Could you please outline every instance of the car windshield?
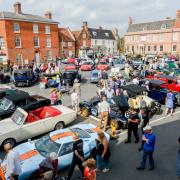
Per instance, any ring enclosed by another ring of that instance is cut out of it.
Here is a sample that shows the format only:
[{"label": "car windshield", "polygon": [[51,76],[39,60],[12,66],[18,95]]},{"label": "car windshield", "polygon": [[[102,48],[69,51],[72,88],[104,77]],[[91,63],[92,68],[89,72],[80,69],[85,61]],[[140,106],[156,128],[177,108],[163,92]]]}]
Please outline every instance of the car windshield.
[{"label": "car windshield", "polygon": [[90,138],[90,135],[85,131],[79,128],[71,128],[71,130],[74,134],[75,133],[79,135],[79,138]]},{"label": "car windshield", "polygon": [[61,146],[61,144],[59,144],[53,141],[52,140],[49,135],[48,133],[47,135],[46,135],[42,137],[38,140],[35,143],[36,150],[43,156],[46,157],[48,157],[51,152],[55,152],[57,155]]},{"label": "car windshield", "polygon": [[14,76],[27,76],[27,73],[25,72],[18,72],[14,73]]},{"label": "car windshield", "polygon": [[13,103],[13,102],[6,98],[4,98],[0,100],[0,110],[6,110],[4,111],[8,110]]},{"label": "car windshield", "polygon": [[92,65],[92,63],[90,62],[84,62],[83,65]]},{"label": "car windshield", "polygon": [[103,62],[98,63],[100,64],[105,65],[108,63],[102,61]]},{"label": "car windshield", "polygon": [[16,110],[11,117],[12,121],[18,125],[23,125],[26,119],[27,115],[24,113],[22,113],[24,112],[18,109],[16,109]]}]

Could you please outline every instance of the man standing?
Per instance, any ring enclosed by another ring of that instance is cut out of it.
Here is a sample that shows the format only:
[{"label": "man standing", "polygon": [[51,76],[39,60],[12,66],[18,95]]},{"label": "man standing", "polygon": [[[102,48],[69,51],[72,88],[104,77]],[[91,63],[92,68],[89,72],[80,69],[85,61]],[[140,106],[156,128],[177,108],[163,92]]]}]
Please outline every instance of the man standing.
[{"label": "man standing", "polygon": [[149,158],[149,162],[150,166],[149,170],[152,171],[154,168],[154,163],[153,154],[155,146],[155,139],[156,139],[155,135],[152,130],[151,126],[147,126],[143,129],[144,131],[144,135],[142,137],[143,142],[144,140],[143,152],[143,156],[141,164],[138,168],[137,166],[137,170],[141,170],[145,169],[145,166],[147,157]]},{"label": "man standing", "polygon": [[12,149],[12,145],[9,143],[8,143],[4,145],[4,149],[7,153],[7,167],[6,165],[7,171],[7,175],[10,180],[18,180],[19,175],[22,173],[21,166],[21,162],[19,154]]},{"label": "man standing", "polygon": [[78,166],[80,170],[82,175],[81,177],[83,180],[84,176],[84,168],[82,164],[84,160],[83,145],[83,140],[78,138],[80,137],[76,134],[75,135],[73,138],[75,139],[75,141],[73,145],[73,158],[69,172],[67,177],[64,177],[63,180],[70,180],[72,176],[75,166],[78,165]]},{"label": "man standing", "polygon": [[100,119],[98,125],[99,128],[101,128],[102,124],[103,119],[104,121],[104,131],[106,131],[107,127],[108,121],[110,110],[110,106],[108,102],[107,103],[107,99],[106,96],[103,96],[102,99],[102,103],[101,101],[98,105],[98,109],[99,119]]},{"label": "man standing", "polygon": [[72,90],[76,92],[78,96],[78,105],[79,107],[79,103],[81,94],[81,85],[78,81],[78,79],[75,79],[74,82]]},{"label": "man standing", "polygon": [[131,143],[131,139],[132,131],[134,135],[136,140],[135,139],[135,143],[138,143],[139,142],[138,129],[138,125],[140,121],[138,114],[133,107],[132,109],[131,107],[130,114],[128,121],[128,137],[126,141],[124,142],[127,143]]}]

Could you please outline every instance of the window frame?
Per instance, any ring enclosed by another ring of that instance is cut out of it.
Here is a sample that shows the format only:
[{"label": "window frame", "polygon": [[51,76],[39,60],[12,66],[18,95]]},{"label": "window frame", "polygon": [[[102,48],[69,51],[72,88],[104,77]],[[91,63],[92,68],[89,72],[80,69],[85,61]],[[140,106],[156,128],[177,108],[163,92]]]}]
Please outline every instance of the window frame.
[{"label": "window frame", "polygon": [[3,36],[0,36],[0,49],[5,49],[5,40]]},{"label": "window frame", "polygon": [[86,39],[86,33],[84,31],[82,34],[82,38],[85,39]]},{"label": "window frame", "polygon": [[[39,37],[38,36],[34,36],[34,47],[37,48],[39,47]],[[35,39],[36,37],[38,41],[36,42],[38,42],[38,46],[35,45]]]},{"label": "window frame", "polygon": [[155,53],[156,50],[157,52],[157,46],[155,44],[153,48]]},{"label": "window frame", "polygon": [[[33,32],[34,34],[38,34],[39,32],[39,28],[38,24],[33,24]],[[36,27],[36,28],[35,29],[35,27]],[[36,30],[38,31],[35,31]]]},{"label": "window frame", "polygon": [[[13,32],[16,33],[20,33],[20,27],[19,23],[14,23],[13,26]],[[18,27],[18,30],[15,29]],[[16,27],[16,25],[17,25],[17,26]]]},{"label": "window frame", "polygon": [[[46,57],[48,61],[52,60],[52,53],[51,50],[47,50],[47,52],[46,52]],[[48,52],[50,52],[50,54],[48,55]],[[48,56],[50,57],[48,58]],[[50,55],[50,56],[49,55]]]},{"label": "window frame", "polygon": [[160,52],[164,51],[164,49],[163,45],[160,45]]},{"label": "window frame", "polygon": [[[22,47],[21,42],[21,37],[19,35],[15,35],[15,48],[21,48]],[[18,36],[19,40],[19,46],[17,46],[17,41],[16,41]]]},{"label": "window frame", "polygon": [[[45,25],[45,34],[51,34],[51,30],[49,25]],[[47,30],[48,30],[48,31],[47,32]]]},{"label": "window frame", "polygon": [[51,48],[51,37],[47,36],[46,39],[46,46],[47,48]]},{"label": "window frame", "polygon": [[151,50],[151,46],[148,46],[148,52],[152,51]]},{"label": "window frame", "polygon": [[173,52],[177,52],[177,45],[175,44],[173,44],[172,49]]}]

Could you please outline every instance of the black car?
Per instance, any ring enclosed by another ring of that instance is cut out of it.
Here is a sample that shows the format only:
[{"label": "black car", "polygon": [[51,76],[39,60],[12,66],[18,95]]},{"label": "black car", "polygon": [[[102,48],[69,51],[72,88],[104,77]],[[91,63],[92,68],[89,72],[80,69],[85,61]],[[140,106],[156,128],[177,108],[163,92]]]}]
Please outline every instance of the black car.
[{"label": "black car", "polygon": [[75,78],[76,79],[77,79],[79,83],[81,80],[81,74],[79,74],[77,70],[68,70],[70,71],[65,71],[62,76],[62,78],[64,82],[65,85],[66,83],[70,85],[68,86],[73,86]]},{"label": "black car", "polygon": [[14,82],[15,86],[31,86],[31,85],[39,80],[39,75],[38,71],[35,72],[31,69],[21,69],[19,70],[15,70],[13,75],[14,77]]},{"label": "black car", "polygon": [[28,93],[18,93],[15,95],[10,95],[1,99],[0,102],[0,119],[3,119],[11,116],[16,109],[17,108],[19,107],[27,111],[35,110],[35,109],[48,105],[50,105],[50,100],[47,98],[37,95],[30,96]]}]

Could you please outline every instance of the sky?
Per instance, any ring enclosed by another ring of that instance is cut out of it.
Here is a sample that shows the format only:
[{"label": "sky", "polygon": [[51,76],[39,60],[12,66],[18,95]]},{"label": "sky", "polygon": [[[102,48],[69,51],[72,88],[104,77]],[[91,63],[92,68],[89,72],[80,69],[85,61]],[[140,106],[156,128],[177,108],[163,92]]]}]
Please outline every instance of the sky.
[{"label": "sky", "polygon": [[[22,12],[32,14],[44,16],[45,11],[52,11],[53,20],[60,22],[59,27],[68,27],[73,30],[78,30],[82,25],[82,21],[87,21],[89,27],[99,28],[100,26],[106,29],[113,29],[117,28],[119,31],[119,35],[123,36],[127,29],[128,25],[128,17],[132,15],[133,23],[148,22],[148,21],[161,20],[167,17],[175,18],[177,9],[180,8],[180,0],[19,0],[22,5]],[[13,5],[16,0],[0,0],[0,11],[13,11]]]}]

